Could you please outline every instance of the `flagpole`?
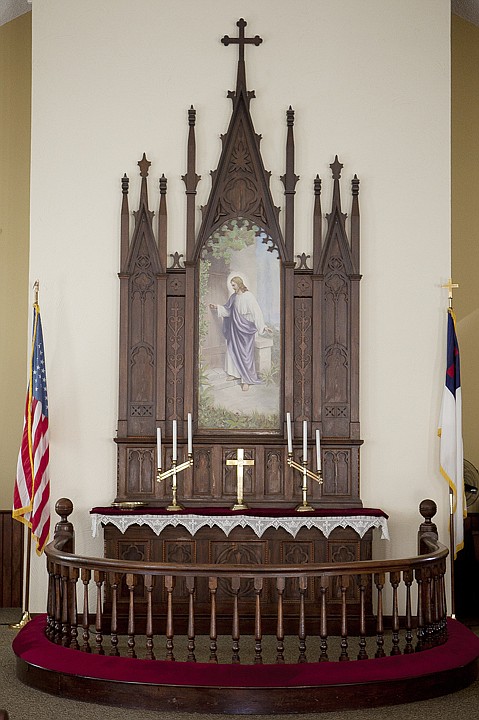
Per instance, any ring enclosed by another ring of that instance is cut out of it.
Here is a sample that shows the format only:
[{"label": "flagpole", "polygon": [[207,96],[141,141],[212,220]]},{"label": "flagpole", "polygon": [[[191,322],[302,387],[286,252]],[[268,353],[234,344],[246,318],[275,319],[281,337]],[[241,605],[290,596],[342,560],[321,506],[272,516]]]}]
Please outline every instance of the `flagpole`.
[{"label": "flagpole", "polygon": [[[27,536],[26,562],[25,583],[25,587],[23,599],[23,609],[22,616],[19,622],[8,626],[13,630],[18,630],[23,628],[31,619],[29,611],[30,582],[31,564],[31,547],[32,545],[30,528],[25,524],[25,529]],[[24,559],[25,561],[25,554]]]},{"label": "flagpole", "polygon": [[455,521],[453,508],[454,502],[453,493],[451,488],[449,488],[449,494],[450,516],[449,525],[450,547],[450,562],[451,584],[451,617],[455,620],[455,572],[454,568],[455,552],[455,534],[454,521]]},{"label": "flagpole", "polygon": [[[26,551],[25,590],[24,588],[23,603],[23,608],[22,616],[19,622],[9,625],[10,629],[17,630],[21,629],[32,619],[29,611],[30,591],[31,559],[32,537],[31,528],[27,525],[25,525],[25,531],[27,536]],[[34,297],[34,306],[38,306],[39,286],[39,282],[37,279],[33,285]],[[25,561],[25,553],[24,555],[24,563]]]},{"label": "flagpole", "polygon": [[[454,566],[456,551],[456,540],[455,523],[456,521],[454,509],[454,494],[453,489],[450,485],[449,490],[449,527],[450,549],[451,596],[451,617],[455,619],[455,571]],[[453,283],[452,278],[449,278],[448,283],[440,286],[448,290],[448,306],[447,313],[452,316],[454,323],[453,296],[453,290],[459,287],[458,283]],[[461,478],[456,477],[456,492],[460,493],[459,480],[461,480],[461,489],[463,485],[463,479],[461,475]]]}]

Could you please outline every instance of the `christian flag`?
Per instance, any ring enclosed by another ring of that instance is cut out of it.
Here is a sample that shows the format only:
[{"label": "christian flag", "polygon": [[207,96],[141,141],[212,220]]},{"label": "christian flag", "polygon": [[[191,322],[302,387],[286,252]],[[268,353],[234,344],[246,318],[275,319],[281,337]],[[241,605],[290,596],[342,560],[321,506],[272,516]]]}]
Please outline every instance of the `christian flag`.
[{"label": "christian flag", "polygon": [[18,459],[12,516],[29,527],[36,542],[36,552],[40,555],[48,541],[50,522],[49,493],[49,453],[48,430],[48,405],[43,337],[39,306],[35,301],[34,306],[33,331],[29,380],[27,392],[22,440]]},{"label": "christian flag", "polygon": [[453,311],[449,309],[448,316],[447,339],[447,361],[445,385],[443,395],[439,433],[441,439],[440,448],[440,471],[448,483],[452,494],[452,516],[454,527],[454,556],[464,547],[464,532],[463,521],[467,514],[464,494],[463,465],[462,412],[460,373],[460,358],[455,326],[455,317]]}]

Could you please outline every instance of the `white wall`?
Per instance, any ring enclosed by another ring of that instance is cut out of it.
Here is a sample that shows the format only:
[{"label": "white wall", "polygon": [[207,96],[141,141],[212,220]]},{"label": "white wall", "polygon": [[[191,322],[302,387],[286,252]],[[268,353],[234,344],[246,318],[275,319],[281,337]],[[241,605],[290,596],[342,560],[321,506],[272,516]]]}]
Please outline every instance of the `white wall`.
[{"label": "white wall", "polygon": [[[362,224],[361,417],[364,445],[361,454],[361,493],[365,506],[380,506],[390,514],[391,543],[375,542],[375,550],[383,557],[413,555],[419,518],[417,508],[422,498],[433,497],[440,506],[438,523],[443,541],[447,543],[447,489],[438,472],[436,428],[442,390],[446,296],[440,286],[450,275],[449,0],[296,0],[243,0],[240,11],[233,0],[176,1],[172,0],[81,0],[33,0],[33,127],[32,150],[31,279],[40,278],[50,401],[52,501],[63,496],[73,499],[78,552],[102,554],[101,539],[91,540],[89,508],[113,501],[116,487],[115,437],[117,412],[120,177],[125,172],[131,177],[131,207],[137,202],[137,162],[145,150],[151,162],[150,206],[157,209],[157,177],[167,175],[170,251],[185,249],[185,195],[181,176],[186,170],[187,109],[192,103],[197,111],[198,206],[206,202],[210,186],[209,171],[216,166],[232,106],[225,93],[235,85],[237,50],[219,43],[224,34],[235,35],[239,11],[248,22],[247,35],[261,34],[263,45],[246,49],[248,86],[257,92],[251,106],[256,132],[263,134],[262,149],[265,167],[271,171],[275,204],[284,204],[279,176],[285,172],[285,112],[290,104],[295,108],[296,172],[301,176],[296,195],[296,252],[311,251],[312,181],[317,172],[323,179],[323,209],[327,212],[331,193],[329,165],[337,152],[343,165],[343,194],[347,211],[352,174],[360,176]],[[46,590],[43,558],[33,563],[31,611],[44,611]]]}]

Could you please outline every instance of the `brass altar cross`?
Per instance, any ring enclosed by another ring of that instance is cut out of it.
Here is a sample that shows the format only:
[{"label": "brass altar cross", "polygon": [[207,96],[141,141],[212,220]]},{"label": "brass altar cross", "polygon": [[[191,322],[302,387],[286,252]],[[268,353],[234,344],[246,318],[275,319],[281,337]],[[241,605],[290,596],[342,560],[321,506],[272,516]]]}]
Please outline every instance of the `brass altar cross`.
[{"label": "brass altar cross", "polygon": [[237,459],[230,459],[226,461],[227,466],[237,466],[237,503],[233,505],[232,510],[248,509],[248,505],[244,503],[243,495],[244,489],[243,485],[244,473],[244,467],[254,465],[255,461],[251,459],[244,459],[244,449],[240,448],[237,451]]},{"label": "brass altar cross", "polygon": [[453,289],[460,287],[457,283],[453,283],[451,278],[449,278],[448,283],[441,286],[443,288],[447,288],[448,290],[449,307],[452,308]]}]

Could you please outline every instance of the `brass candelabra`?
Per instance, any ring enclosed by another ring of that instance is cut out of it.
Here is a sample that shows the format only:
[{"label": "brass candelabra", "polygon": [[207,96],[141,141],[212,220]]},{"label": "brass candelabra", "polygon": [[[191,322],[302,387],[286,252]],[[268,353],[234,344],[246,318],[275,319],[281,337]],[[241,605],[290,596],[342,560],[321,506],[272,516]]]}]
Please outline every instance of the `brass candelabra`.
[{"label": "brass candelabra", "polygon": [[166,507],[167,511],[179,511],[183,509],[183,506],[177,502],[177,475],[189,467],[193,466],[193,458],[192,453],[188,453],[188,459],[182,463],[178,464],[176,460],[172,460],[172,464],[171,468],[162,472],[160,467],[158,466],[156,480],[159,482],[168,478],[168,477],[172,477],[172,503]]},{"label": "brass candelabra", "polygon": [[296,511],[301,512],[305,512],[314,510],[313,506],[308,503],[307,494],[308,489],[307,480],[308,477],[314,480],[319,484],[323,484],[322,473],[321,468],[315,473],[308,469],[308,464],[305,459],[301,464],[293,460],[293,453],[289,451],[287,463],[292,468],[299,471],[302,475],[302,485],[301,489],[302,493],[302,503],[296,507]]}]

